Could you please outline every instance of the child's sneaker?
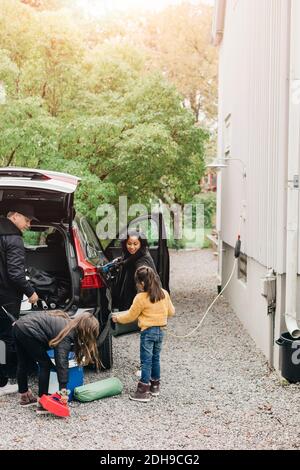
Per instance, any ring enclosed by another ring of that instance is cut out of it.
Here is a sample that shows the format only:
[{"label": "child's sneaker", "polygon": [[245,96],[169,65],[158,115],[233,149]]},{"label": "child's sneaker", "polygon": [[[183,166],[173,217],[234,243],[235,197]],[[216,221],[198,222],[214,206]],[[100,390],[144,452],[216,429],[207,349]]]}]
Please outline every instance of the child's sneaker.
[{"label": "child's sneaker", "polygon": [[20,403],[21,406],[25,407],[35,405],[37,402],[37,398],[32,394],[31,390],[29,390],[25,393],[21,394]]},{"label": "child's sneaker", "polygon": [[160,380],[150,380],[150,394],[153,396],[159,396],[160,391],[159,388],[160,384]]}]

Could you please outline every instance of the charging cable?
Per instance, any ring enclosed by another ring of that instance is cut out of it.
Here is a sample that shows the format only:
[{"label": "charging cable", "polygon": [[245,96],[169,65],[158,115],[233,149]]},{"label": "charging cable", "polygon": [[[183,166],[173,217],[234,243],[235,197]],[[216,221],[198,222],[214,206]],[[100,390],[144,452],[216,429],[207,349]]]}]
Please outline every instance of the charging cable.
[{"label": "charging cable", "polygon": [[176,335],[172,333],[167,330],[167,334],[173,337],[182,339],[187,338],[193,335],[201,326],[209,312],[218,299],[223,293],[226,289],[230,283],[234,274],[236,266],[237,266],[238,259],[240,255],[241,245],[240,235],[238,235],[238,238],[235,247],[235,253],[234,251],[235,258],[232,270],[228,280],[225,285],[217,296],[209,306],[206,311],[203,317],[199,323],[192,331],[185,335]]}]

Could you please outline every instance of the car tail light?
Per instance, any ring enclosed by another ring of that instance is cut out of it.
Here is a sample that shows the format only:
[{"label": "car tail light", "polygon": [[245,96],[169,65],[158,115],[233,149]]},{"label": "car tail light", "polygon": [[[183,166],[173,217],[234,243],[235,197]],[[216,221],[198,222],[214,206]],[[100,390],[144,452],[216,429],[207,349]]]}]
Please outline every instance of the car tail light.
[{"label": "car tail light", "polygon": [[103,283],[101,279],[99,274],[97,273],[96,269],[92,269],[86,268],[88,269],[82,269],[83,273],[83,277],[81,281],[81,288],[84,289],[88,289],[99,288],[103,286]]},{"label": "car tail light", "polygon": [[99,273],[97,268],[86,260],[82,247],[79,240],[79,236],[76,230],[73,227],[73,232],[78,262],[80,268],[82,273],[81,285],[81,289],[96,289],[104,287],[104,283]]}]

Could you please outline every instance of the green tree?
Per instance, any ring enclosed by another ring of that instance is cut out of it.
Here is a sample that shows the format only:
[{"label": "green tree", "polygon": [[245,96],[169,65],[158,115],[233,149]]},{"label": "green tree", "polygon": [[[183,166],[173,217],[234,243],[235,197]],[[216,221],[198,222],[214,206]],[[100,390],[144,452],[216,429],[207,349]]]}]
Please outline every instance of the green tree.
[{"label": "green tree", "polygon": [[0,49],[0,82],[2,83],[5,90],[5,93],[11,96],[15,96],[16,88],[16,83],[18,79],[19,75],[19,69],[17,65],[11,60],[9,52],[3,49]]},{"label": "green tree", "polygon": [[27,98],[25,99],[14,100],[8,99],[6,104],[0,106],[0,158],[1,166],[16,166],[37,167],[47,158],[55,159],[57,155],[57,148],[56,133],[58,129],[57,123],[48,115],[47,111],[43,108],[41,100],[37,98]]},{"label": "green tree", "polygon": [[[51,169],[76,174],[83,179],[76,199],[77,208],[86,213],[95,221],[95,211],[100,202],[116,203],[120,195],[127,194],[131,202],[141,202],[148,204],[151,200],[174,201],[183,204],[199,191],[199,182],[204,168],[204,147],[209,135],[196,123],[195,114],[183,105],[185,93],[157,63],[154,68],[153,51],[145,40],[146,47],[138,47],[128,40],[128,31],[124,27],[120,38],[114,28],[115,21],[103,29],[100,25],[89,32],[88,25],[70,9],[71,2],[43,0],[39,1],[2,0],[0,16],[0,82],[4,87],[7,95],[6,102],[0,105],[0,161],[2,166],[11,165],[26,166]],[[129,28],[136,37],[145,25],[132,21]]]},{"label": "green tree", "polygon": [[143,40],[151,55],[151,62],[161,70],[165,71],[167,77],[187,99],[195,115],[197,122],[206,120],[208,125],[216,120],[217,112],[217,51],[210,43],[212,15],[212,7],[200,3],[194,5],[186,3],[176,6],[170,6],[162,12],[147,17],[145,26],[141,34]]}]

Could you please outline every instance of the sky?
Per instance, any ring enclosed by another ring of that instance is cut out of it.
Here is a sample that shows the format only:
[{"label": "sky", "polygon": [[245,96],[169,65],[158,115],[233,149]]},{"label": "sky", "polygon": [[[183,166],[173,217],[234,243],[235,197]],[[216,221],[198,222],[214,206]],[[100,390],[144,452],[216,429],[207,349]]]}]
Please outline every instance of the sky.
[{"label": "sky", "polygon": [[[123,11],[137,9],[144,9],[148,10],[157,11],[161,10],[170,5],[177,5],[183,2],[185,0],[77,0],[77,4],[87,15],[96,17],[115,12],[119,11]],[[213,5],[215,0],[202,0],[202,2]],[[199,3],[199,0],[187,0],[191,3]]]}]

